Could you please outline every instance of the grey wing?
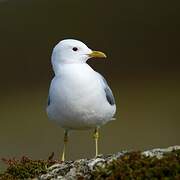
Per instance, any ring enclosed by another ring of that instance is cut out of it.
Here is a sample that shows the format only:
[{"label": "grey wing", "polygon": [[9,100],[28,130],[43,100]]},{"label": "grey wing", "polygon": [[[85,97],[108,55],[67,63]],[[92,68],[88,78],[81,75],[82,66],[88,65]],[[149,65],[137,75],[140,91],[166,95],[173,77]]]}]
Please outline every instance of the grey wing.
[{"label": "grey wing", "polygon": [[97,72],[97,73],[99,76],[103,84],[104,89],[106,96],[106,98],[110,105],[115,105],[115,100],[112,92],[110,88],[107,83],[107,82],[103,76]]},{"label": "grey wing", "polygon": [[48,95],[47,107],[48,106],[50,105],[50,95]]}]

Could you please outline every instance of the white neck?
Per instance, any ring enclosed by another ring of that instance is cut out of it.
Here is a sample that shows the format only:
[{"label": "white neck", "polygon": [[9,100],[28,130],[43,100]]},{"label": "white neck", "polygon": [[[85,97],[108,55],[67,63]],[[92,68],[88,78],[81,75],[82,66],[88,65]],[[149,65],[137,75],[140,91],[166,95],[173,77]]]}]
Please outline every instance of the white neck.
[{"label": "white neck", "polygon": [[72,63],[68,64],[58,64],[53,66],[53,71],[54,69],[55,76],[78,76],[80,73],[80,76],[86,76],[87,73],[90,72],[88,73],[92,73],[95,71],[86,63]]},{"label": "white neck", "polygon": [[63,69],[68,68],[69,66],[69,68],[78,66],[82,65],[89,66],[87,67],[92,68],[86,63],[81,62],[77,63],[78,62],[74,63],[76,62],[62,63],[58,63],[55,61],[54,63],[52,60],[52,65],[55,75],[56,76],[57,76],[62,73]]}]

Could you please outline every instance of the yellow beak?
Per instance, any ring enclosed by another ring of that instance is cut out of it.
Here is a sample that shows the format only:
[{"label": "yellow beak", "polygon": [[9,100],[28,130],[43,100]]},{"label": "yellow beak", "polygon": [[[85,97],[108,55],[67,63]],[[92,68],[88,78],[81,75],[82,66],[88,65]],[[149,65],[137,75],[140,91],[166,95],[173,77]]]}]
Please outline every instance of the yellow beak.
[{"label": "yellow beak", "polygon": [[91,51],[93,52],[89,54],[89,57],[92,58],[106,58],[107,57],[103,52],[97,51]]}]

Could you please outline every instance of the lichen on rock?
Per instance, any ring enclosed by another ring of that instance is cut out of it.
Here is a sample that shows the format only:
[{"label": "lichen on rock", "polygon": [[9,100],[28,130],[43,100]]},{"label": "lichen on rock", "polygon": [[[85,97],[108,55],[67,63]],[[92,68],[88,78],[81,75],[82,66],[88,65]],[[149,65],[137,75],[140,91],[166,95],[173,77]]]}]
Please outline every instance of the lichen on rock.
[{"label": "lichen on rock", "polygon": [[[164,149],[155,149],[147,151],[142,152],[128,151],[119,152],[115,154],[105,155],[99,155],[98,157],[91,159],[82,159],[74,161],[70,161],[60,162],[54,160],[43,161],[43,163],[38,160],[39,164],[35,167],[33,163],[37,164],[36,161],[28,161],[28,169],[26,166],[26,172],[25,174],[30,176],[28,178],[34,178],[37,180],[54,180],[58,179],[65,180],[78,180],[85,179],[89,180],[94,179],[106,179],[111,180],[120,179],[124,180],[129,179],[180,179],[180,146],[175,146]],[[27,176],[24,176],[24,169],[18,168],[16,167],[23,167],[24,165],[22,161],[18,161],[12,165],[11,163],[6,171],[0,175],[0,179],[9,177],[12,179],[23,179],[23,177],[27,178]],[[30,165],[33,165],[31,168]]]}]

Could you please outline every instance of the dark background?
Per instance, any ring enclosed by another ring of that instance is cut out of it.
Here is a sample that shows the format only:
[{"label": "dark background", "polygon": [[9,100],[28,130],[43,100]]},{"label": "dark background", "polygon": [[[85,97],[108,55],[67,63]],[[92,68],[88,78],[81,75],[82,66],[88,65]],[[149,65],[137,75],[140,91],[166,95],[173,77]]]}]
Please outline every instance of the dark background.
[{"label": "dark background", "polygon": [[[111,153],[126,149],[147,149],[155,147],[166,147],[171,145],[180,144],[180,111],[179,107],[180,101],[180,57],[179,53],[180,31],[180,6],[178,1],[158,0],[160,1],[130,0],[123,1],[115,0],[108,1],[102,0],[97,1],[69,0],[0,0],[0,101],[0,157],[19,157],[27,155],[33,158],[47,158],[50,153],[54,151],[57,157],[62,148],[63,129],[48,121],[45,110],[49,86],[53,73],[50,62],[52,49],[57,42],[65,38],[73,38],[81,40],[94,50],[100,50],[108,54],[108,61],[92,60],[88,62],[91,66],[104,75],[108,81],[114,93],[117,105],[116,120],[102,127],[100,143],[100,153]],[[68,154],[68,159],[91,157],[95,154],[91,131],[78,131],[70,133],[70,138]]]}]

